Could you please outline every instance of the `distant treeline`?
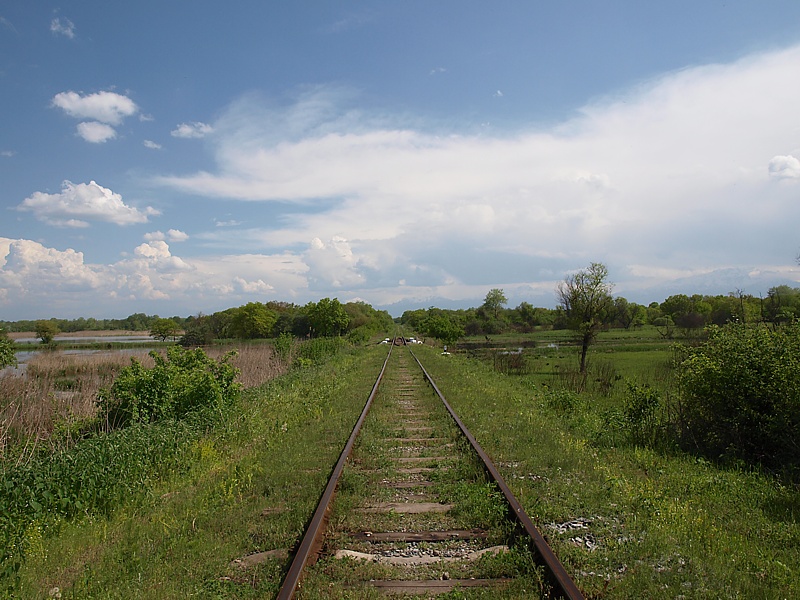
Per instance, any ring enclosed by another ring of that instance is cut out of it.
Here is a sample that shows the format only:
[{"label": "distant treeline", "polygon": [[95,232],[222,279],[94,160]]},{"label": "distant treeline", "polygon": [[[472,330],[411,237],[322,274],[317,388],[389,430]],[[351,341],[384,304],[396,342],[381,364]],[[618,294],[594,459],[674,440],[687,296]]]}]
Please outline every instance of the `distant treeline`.
[{"label": "distant treeline", "polygon": [[[732,291],[727,295],[674,295],[661,302],[653,302],[646,306],[629,301],[623,297],[615,297],[613,308],[604,317],[606,326],[627,329],[648,325],[659,327],[667,337],[677,330],[698,330],[710,325],[722,325],[730,322],[751,323],[761,322],[782,323],[800,319],[800,289],[783,285],[771,288],[765,298]],[[567,319],[563,308],[547,309],[522,302],[515,308],[507,308],[502,290],[492,290],[487,295],[486,302],[478,308],[454,310],[431,308],[406,311],[399,320],[402,324],[422,333],[426,332],[433,321],[444,317],[458,325],[466,335],[484,335],[514,332],[529,332],[538,328],[567,329]]]},{"label": "distant treeline", "polygon": [[[390,332],[395,325],[388,312],[377,310],[364,302],[350,302],[342,305],[338,299],[323,298],[317,302],[310,302],[302,306],[284,302],[252,302],[211,314],[185,317],[174,316],[168,319],[185,332],[182,339],[186,345],[202,345],[216,339],[243,339],[274,338],[286,332],[300,338],[346,335],[353,341],[365,340],[378,333]],[[159,316],[136,313],[124,319],[108,319],[80,318],[72,320],[64,319],[48,319],[46,323],[55,325],[57,332],[115,330],[152,332],[165,319]],[[41,328],[42,320],[23,320],[19,321],[0,321],[0,330],[7,332],[36,331]]]},{"label": "distant treeline", "polygon": [[[276,337],[282,333],[289,333],[297,337],[310,337],[347,334],[353,337],[368,337],[374,333],[391,331],[393,321],[388,312],[378,310],[363,302],[339,303],[338,299],[323,298],[319,301],[301,305],[279,301],[253,302],[207,315],[168,317],[181,329],[185,331],[189,342],[196,343],[213,339],[246,339]],[[765,298],[734,292],[724,295],[674,295],[661,302],[652,302],[646,306],[618,297],[614,298],[614,309],[605,317],[608,327],[628,328],[650,325],[662,328],[666,335],[677,329],[689,330],[733,322],[753,323],[758,322],[781,323],[800,319],[800,289],[783,285],[771,288]],[[539,328],[566,329],[566,316],[562,308],[541,308],[522,301],[516,308],[507,308],[502,290],[491,290],[482,306],[475,308],[452,310],[433,307],[407,311],[396,321],[420,333],[426,332],[425,321],[434,317],[445,317],[459,326],[466,335],[483,335],[513,332],[529,332]],[[97,319],[92,317],[72,319],[50,319],[60,332],[113,330],[150,331],[160,316],[135,313],[123,319]],[[0,329],[8,332],[37,331],[37,320],[0,321]]]},{"label": "distant treeline", "polygon": [[[149,331],[153,323],[160,318],[159,315],[147,315],[143,313],[135,313],[123,319],[102,319],[92,318],[62,319],[52,318],[47,320],[56,325],[59,332],[67,333],[81,331],[123,330],[128,331]],[[38,320],[0,321],[0,328],[8,332],[31,332],[36,331]],[[190,317],[186,318],[177,316],[168,317],[181,327]]]}]

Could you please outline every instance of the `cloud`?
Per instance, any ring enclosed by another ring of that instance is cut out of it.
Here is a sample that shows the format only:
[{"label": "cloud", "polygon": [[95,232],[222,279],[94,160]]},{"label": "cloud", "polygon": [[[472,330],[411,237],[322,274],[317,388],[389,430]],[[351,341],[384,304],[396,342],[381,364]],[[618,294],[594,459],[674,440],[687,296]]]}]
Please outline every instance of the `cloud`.
[{"label": "cloud", "polygon": [[364,281],[364,277],[359,271],[358,261],[354,255],[350,243],[342,237],[336,235],[327,244],[318,238],[312,240],[307,251],[303,254],[304,262],[309,266],[308,275],[309,281],[317,287],[326,288],[337,288],[358,286]]},{"label": "cloud", "polygon": [[178,138],[193,139],[202,138],[204,137],[213,131],[213,127],[207,124],[200,122],[194,122],[192,123],[181,123],[175,130],[171,131],[171,135]]},{"label": "cloud", "polygon": [[79,119],[91,119],[98,122],[116,126],[121,124],[124,119],[137,113],[139,108],[131,99],[126,96],[106,91],[86,95],[82,95],[73,91],[57,93],[52,100],[52,106],[62,109],[69,116]]},{"label": "cloud", "polygon": [[800,178],[800,160],[791,155],[783,156],[779,155],[772,158],[769,163],[768,169],[770,176],[780,179],[795,179]]},{"label": "cloud", "polygon": [[[307,268],[297,257],[285,254],[267,255],[261,254],[209,256],[191,259],[175,256],[166,241],[156,240],[137,246],[128,258],[109,264],[86,264],[84,254],[73,249],[59,250],[31,240],[0,238],[0,289],[8,293],[0,294],[0,306],[13,306],[21,318],[68,317],[86,316],[88,294],[92,299],[92,306],[113,306],[114,313],[122,315],[144,310],[155,313],[184,314],[220,310],[255,300],[263,301],[265,296],[290,300],[305,288],[303,274]],[[276,297],[276,290],[281,290],[281,295]]]},{"label": "cloud", "polygon": [[[584,106],[573,118],[551,126],[488,134],[484,131],[448,134],[435,124],[407,123],[355,109],[346,90],[321,87],[308,90],[286,106],[252,95],[233,103],[214,125],[215,169],[158,179],[161,184],[190,193],[225,199],[272,203],[277,223],[244,230],[198,233],[193,237],[219,248],[300,248],[310,289],[396,299],[451,289],[453,296],[481,288],[538,289],[541,282],[557,282],[566,270],[584,267],[591,261],[607,262],[621,292],[636,288],[630,265],[640,273],[649,268],[665,286],[672,280],[665,273],[696,268],[711,272],[737,265],[763,265],[762,272],[781,273],[780,265],[793,260],[798,239],[791,223],[800,222],[800,206],[788,186],[773,186],[774,177],[794,177],[797,162],[779,150],[798,147],[796,134],[782,119],[800,104],[800,80],[793,76],[800,58],[800,46],[750,56],[729,64],[699,66],[667,74]],[[745,273],[740,288],[754,280]],[[765,170],[765,157],[775,157]]]},{"label": "cloud", "polygon": [[446,72],[448,70],[442,67],[437,67],[435,68],[434,68],[429,71],[429,75],[435,75]]},{"label": "cloud", "polygon": [[64,35],[66,37],[70,39],[75,39],[75,25],[68,18],[53,18],[50,25],[50,31],[56,34]]},{"label": "cloud", "polygon": [[16,209],[21,211],[32,212],[37,219],[51,225],[65,227],[88,227],[87,220],[102,221],[120,225],[128,225],[147,222],[149,217],[160,214],[158,210],[148,206],[143,210],[126,205],[119,195],[93,181],[87,184],[75,184],[65,179],[62,185],[62,191],[57,194],[51,194],[36,192],[24,200]]},{"label": "cloud", "polygon": [[78,135],[86,141],[92,143],[103,143],[116,137],[116,132],[114,128],[104,123],[94,121],[92,122],[82,122],[77,125],[77,129]]},{"label": "cloud", "polygon": [[147,241],[160,241],[167,240],[171,242],[182,242],[189,239],[189,235],[179,230],[173,229],[169,229],[166,235],[160,231],[151,232],[144,235],[144,239]]},{"label": "cloud", "polygon": [[146,148],[158,150],[162,148],[162,145],[150,140],[144,140],[143,144]]},{"label": "cloud", "polygon": [[504,95],[502,91],[500,90],[496,90],[493,94],[494,97],[503,97]]},{"label": "cloud", "polygon": [[0,152],[0,156],[4,158],[10,158],[16,155],[16,151],[6,150]]}]

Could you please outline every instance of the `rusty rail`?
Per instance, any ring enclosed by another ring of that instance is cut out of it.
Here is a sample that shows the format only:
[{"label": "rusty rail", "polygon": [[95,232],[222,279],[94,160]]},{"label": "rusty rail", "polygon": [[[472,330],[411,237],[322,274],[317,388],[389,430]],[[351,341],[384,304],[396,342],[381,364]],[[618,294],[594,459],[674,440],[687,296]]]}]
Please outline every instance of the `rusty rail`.
[{"label": "rusty rail", "polygon": [[[454,421],[481,459],[486,471],[502,492],[517,521],[533,541],[535,548],[545,565],[556,594],[570,600],[583,600],[583,596],[547,543],[501,476],[489,457],[452,408],[420,361],[409,348],[410,353],[422,371],[424,376],[444,405]],[[283,584],[276,597],[279,600],[291,600],[298,586],[303,570],[311,557],[320,549],[332,502],[339,479],[376,394],[391,356],[393,346],[397,343],[397,338],[389,347],[389,351],[363,410],[341,454],[299,547],[290,566]]]},{"label": "rusty rail", "polygon": [[370,408],[386,369],[394,344],[391,344],[381,370],[360,416],[353,429],[349,438],[331,475],[306,532],[290,566],[283,584],[275,599],[280,600],[288,600],[292,598],[300,580],[303,569],[311,556],[321,547],[321,539],[325,531],[325,527],[329,514],[332,500],[337,486],[347,460],[350,455],[356,439]]},{"label": "rusty rail", "polygon": [[410,353],[421,369],[425,377],[443,403],[457,425],[481,459],[486,471],[504,495],[516,519],[533,541],[536,549],[545,565],[550,575],[551,582],[556,586],[556,590],[561,596],[570,600],[583,600],[583,596],[563,566],[514,495],[489,457],[452,408],[431,377],[414,353],[409,349]]}]

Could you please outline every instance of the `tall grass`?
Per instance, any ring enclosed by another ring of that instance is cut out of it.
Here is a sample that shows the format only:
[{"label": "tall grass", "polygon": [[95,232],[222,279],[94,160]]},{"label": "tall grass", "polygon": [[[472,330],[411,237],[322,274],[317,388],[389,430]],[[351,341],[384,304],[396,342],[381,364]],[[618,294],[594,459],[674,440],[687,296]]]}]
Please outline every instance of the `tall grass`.
[{"label": "tall grass", "polygon": [[[97,412],[96,401],[99,390],[110,387],[121,369],[129,365],[133,357],[149,369],[154,364],[146,349],[138,351],[83,354],[71,354],[55,351],[46,351],[32,357],[23,373],[0,376],[0,458],[5,457],[11,447],[26,449],[21,455],[29,455],[31,450],[44,444],[58,445],[61,440],[57,433],[94,417]],[[268,345],[246,345],[238,349],[238,354],[232,362],[240,371],[238,382],[247,388],[260,385],[285,372],[287,367]],[[211,358],[218,359],[231,348],[211,348],[206,352]]]}]

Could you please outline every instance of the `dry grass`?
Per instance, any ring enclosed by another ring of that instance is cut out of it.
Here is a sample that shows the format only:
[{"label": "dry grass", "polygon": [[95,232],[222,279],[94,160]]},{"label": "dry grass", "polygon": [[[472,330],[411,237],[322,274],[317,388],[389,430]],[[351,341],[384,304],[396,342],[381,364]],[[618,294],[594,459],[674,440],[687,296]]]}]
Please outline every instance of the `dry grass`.
[{"label": "dry grass", "polygon": [[[58,424],[66,425],[93,417],[96,413],[95,400],[100,389],[110,387],[120,369],[129,365],[133,356],[148,368],[154,364],[147,350],[139,350],[74,354],[62,352],[42,352],[31,358],[24,373],[0,376],[0,457],[10,445],[47,443]],[[257,386],[285,372],[286,368],[275,355],[270,345],[237,347],[238,354],[232,362],[241,371],[238,381],[246,388]],[[206,351],[211,357],[218,359],[231,349],[211,348]]]}]

